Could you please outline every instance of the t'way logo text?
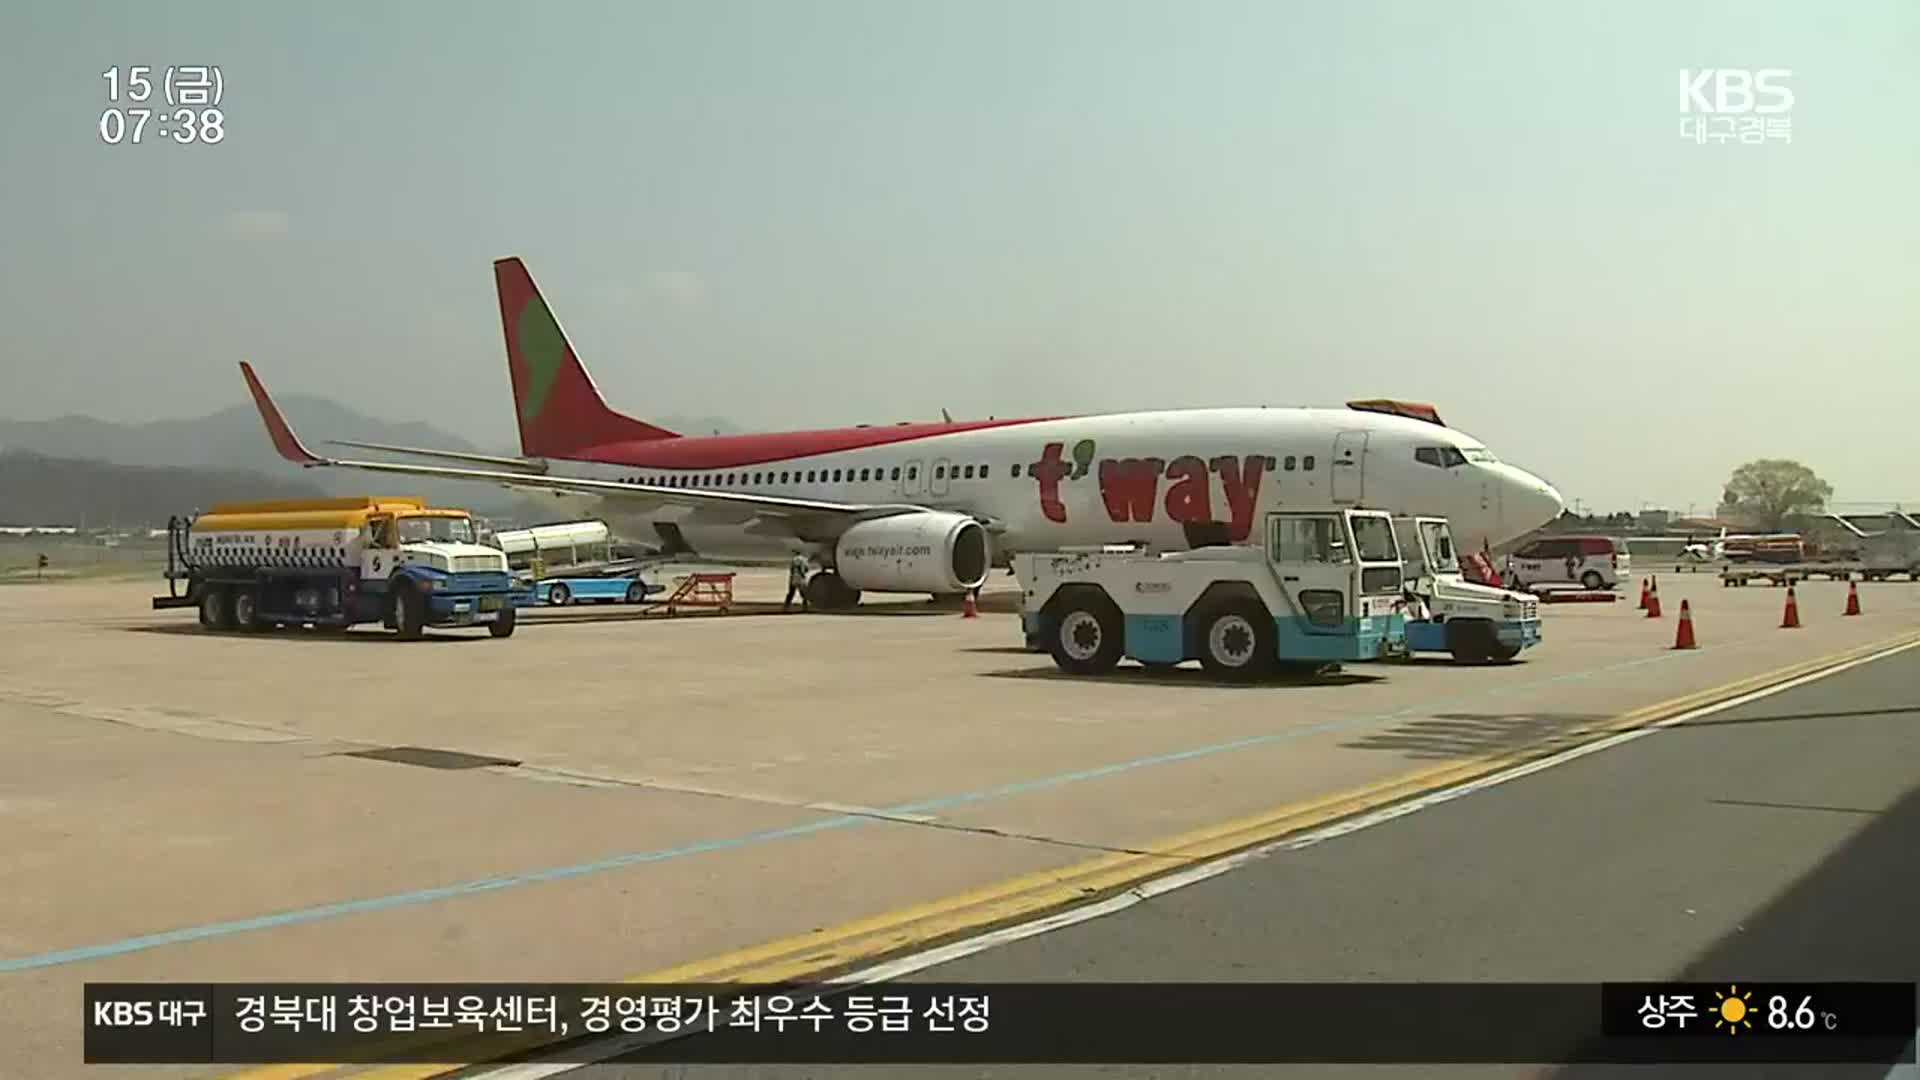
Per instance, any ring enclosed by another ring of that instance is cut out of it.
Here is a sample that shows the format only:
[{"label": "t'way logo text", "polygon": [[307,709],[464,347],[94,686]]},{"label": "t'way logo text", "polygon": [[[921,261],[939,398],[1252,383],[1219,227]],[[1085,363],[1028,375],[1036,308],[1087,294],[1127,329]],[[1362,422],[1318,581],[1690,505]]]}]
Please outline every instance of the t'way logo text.
[{"label": "t'way logo text", "polygon": [[[1108,517],[1115,523],[1148,522],[1163,508],[1169,520],[1182,524],[1216,523],[1211,477],[1218,475],[1227,505],[1227,521],[1231,542],[1244,542],[1250,534],[1260,485],[1269,460],[1265,455],[1220,455],[1207,460],[1192,454],[1170,458],[1095,458],[1094,440],[1083,440],[1075,445],[1072,462],[1064,458],[1065,443],[1047,442],[1039,459],[1026,467],[1036,482],[1040,508],[1049,521],[1065,524],[1068,514],[1060,492],[1062,482],[1095,474]],[[1159,484],[1163,477],[1170,481],[1162,498]]]}]

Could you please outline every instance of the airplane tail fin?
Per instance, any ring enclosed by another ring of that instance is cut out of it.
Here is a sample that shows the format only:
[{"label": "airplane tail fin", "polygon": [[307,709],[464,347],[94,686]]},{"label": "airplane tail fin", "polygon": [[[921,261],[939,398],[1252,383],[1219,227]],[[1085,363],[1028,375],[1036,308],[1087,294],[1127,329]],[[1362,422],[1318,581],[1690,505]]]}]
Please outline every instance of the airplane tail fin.
[{"label": "airplane tail fin", "polygon": [[522,450],[530,458],[564,458],[588,448],[610,443],[646,441],[678,437],[676,433],[611,410],[585,369],[520,258],[497,259],[494,268]]}]

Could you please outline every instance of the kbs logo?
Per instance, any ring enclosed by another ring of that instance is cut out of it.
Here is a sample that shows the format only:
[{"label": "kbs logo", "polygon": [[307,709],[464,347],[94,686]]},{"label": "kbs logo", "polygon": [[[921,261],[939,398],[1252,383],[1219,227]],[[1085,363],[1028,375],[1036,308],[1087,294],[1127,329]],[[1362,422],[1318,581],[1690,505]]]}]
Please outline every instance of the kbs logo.
[{"label": "kbs logo", "polygon": [[[1681,69],[1679,74],[1680,110],[1682,114],[1694,113],[1739,115],[1748,113],[1779,114],[1790,110],[1795,100],[1792,91],[1783,84],[1793,75],[1790,69],[1760,69],[1756,71],[1741,69]],[[1775,103],[1768,105],[1758,104],[1760,95],[1768,96]]]},{"label": "kbs logo", "polygon": [[1792,75],[1791,69],[1680,69],[1679,76],[1680,136],[1702,145],[1710,140],[1722,144],[1737,140],[1744,144],[1760,144],[1768,141],[1791,142],[1791,120],[1786,114],[1795,102],[1794,93],[1784,84]]}]

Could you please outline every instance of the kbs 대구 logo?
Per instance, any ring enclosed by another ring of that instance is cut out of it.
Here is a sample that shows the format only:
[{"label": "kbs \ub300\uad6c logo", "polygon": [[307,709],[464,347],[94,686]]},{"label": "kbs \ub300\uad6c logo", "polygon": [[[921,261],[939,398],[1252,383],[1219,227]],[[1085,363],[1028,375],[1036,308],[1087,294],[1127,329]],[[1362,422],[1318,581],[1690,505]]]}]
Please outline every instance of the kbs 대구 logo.
[{"label": "kbs \ub300\uad6c logo", "polygon": [[1679,69],[1680,136],[1703,146],[1710,140],[1722,144],[1737,141],[1751,146],[1767,142],[1791,142],[1791,121],[1788,115],[1796,98],[1786,82],[1793,76],[1791,69],[1700,69]]}]

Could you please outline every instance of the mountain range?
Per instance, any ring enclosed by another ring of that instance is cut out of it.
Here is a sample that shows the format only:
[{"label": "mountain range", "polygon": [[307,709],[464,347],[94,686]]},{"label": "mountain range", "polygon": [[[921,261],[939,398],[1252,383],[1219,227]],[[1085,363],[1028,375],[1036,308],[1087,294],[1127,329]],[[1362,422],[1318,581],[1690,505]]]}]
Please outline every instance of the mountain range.
[{"label": "mountain range", "polygon": [[[0,496],[0,517],[19,524],[75,524],[73,514],[102,522],[117,515],[130,523],[162,512],[160,508],[136,509],[129,497],[150,474],[126,470],[165,468],[177,471],[160,487],[171,492],[214,492],[217,499],[375,494],[416,495],[438,505],[463,506],[487,517],[522,523],[592,512],[577,500],[538,499],[483,484],[404,477],[384,478],[349,470],[300,469],[278,457],[252,404],[243,402],[195,419],[123,424],[78,415],[39,420],[0,419],[0,455],[4,455],[12,503]],[[275,399],[294,428],[316,453],[379,459],[388,455],[327,445],[324,440],[336,439],[512,456],[518,447],[483,446],[424,422],[381,420],[320,396],[292,395]],[[658,424],[689,435],[737,432],[737,427],[719,417],[661,417]],[[80,484],[81,490],[59,495],[62,477]],[[120,472],[83,467],[89,464],[121,467]]]}]

